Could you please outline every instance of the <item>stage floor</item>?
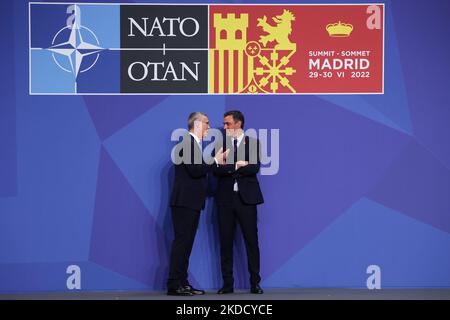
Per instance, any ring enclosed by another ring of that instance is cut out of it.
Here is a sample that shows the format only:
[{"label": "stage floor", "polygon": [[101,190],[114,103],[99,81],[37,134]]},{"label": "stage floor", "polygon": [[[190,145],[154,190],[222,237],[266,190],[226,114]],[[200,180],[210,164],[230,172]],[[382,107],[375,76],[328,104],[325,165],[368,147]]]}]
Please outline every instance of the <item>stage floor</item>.
[{"label": "stage floor", "polygon": [[233,294],[221,295],[217,295],[215,291],[207,291],[205,295],[200,296],[182,297],[176,297],[168,296],[163,292],[147,292],[143,291],[135,292],[110,291],[106,292],[83,292],[16,294],[0,294],[0,300],[450,300],[450,289],[384,289],[378,290],[356,289],[326,288],[302,288],[300,289],[265,289],[265,293],[261,295],[255,295],[243,290],[238,290]]}]

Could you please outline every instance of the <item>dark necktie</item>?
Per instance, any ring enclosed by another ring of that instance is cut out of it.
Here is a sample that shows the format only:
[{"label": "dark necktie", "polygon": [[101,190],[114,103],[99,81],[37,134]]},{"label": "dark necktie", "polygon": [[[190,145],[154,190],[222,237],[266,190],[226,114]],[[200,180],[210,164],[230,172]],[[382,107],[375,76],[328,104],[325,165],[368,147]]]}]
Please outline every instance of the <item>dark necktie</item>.
[{"label": "dark necktie", "polygon": [[236,163],[237,161],[237,155],[238,145],[238,141],[236,137],[234,140],[233,138],[234,154],[234,159]]},{"label": "dark necktie", "polygon": [[[238,139],[236,138],[233,139],[234,155],[234,162],[235,164],[238,160],[237,158],[238,154],[237,149],[238,151]],[[237,180],[235,179],[234,181],[233,190],[237,192],[238,190]]]}]

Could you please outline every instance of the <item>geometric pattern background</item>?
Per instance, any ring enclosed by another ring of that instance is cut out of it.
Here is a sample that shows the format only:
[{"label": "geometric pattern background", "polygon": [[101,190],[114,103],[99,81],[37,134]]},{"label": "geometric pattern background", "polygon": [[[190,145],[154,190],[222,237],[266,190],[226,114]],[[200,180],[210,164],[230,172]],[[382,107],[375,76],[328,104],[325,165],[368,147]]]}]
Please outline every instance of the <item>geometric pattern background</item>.
[{"label": "geometric pattern background", "polygon": [[[381,287],[450,287],[450,94],[448,89],[450,25],[447,21],[450,4],[447,0],[407,3],[403,1],[384,1],[386,13],[385,95],[269,96],[28,96],[28,1],[10,1],[1,3],[2,58],[0,121],[0,292],[66,291],[66,267],[75,263],[81,267],[82,290],[160,290],[164,288],[168,270],[168,251],[173,237],[168,202],[173,175],[170,159],[172,129],[184,127],[188,113],[195,110],[206,111],[213,127],[221,126],[223,111],[240,108],[246,116],[248,128],[280,128],[280,170],[276,176],[261,176],[260,181],[266,201],[259,209],[259,226],[263,287],[366,287],[368,265],[381,266]],[[221,284],[219,262],[217,219],[213,198],[209,198],[201,219],[191,259],[190,270],[193,285],[205,288],[218,288]],[[238,287],[248,286],[244,246],[239,233],[236,239],[235,273]],[[336,1],[309,1],[313,3],[340,3]]]}]

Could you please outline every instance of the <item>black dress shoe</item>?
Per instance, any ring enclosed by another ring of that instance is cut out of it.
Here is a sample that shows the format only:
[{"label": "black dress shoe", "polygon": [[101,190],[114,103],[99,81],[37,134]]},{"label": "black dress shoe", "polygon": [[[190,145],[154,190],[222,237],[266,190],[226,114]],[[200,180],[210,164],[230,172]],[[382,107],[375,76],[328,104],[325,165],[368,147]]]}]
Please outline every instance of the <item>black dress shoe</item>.
[{"label": "black dress shoe", "polygon": [[204,290],[193,288],[191,285],[187,285],[183,287],[185,288],[185,289],[189,291],[194,295],[204,295],[205,293],[205,291]]},{"label": "black dress shoe", "polygon": [[252,286],[250,292],[253,294],[263,294],[264,292],[262,288],[258,285],[254,285],[256,286]]},{"label": "black dress shoe", "polygon": [[235,290],[231,287],[232,288],[228,287],[221,287],[223,288],[219,289],[217,293],[220,294],[227,294],[235,292],[233,291]]},{"label": "black dress shoe", "polygon": [[179,287],[176,289],[170,289],[167,291],[167,295],[176,296],[191,296],[194,294],[189,290],[185,288],[187,287]]}]

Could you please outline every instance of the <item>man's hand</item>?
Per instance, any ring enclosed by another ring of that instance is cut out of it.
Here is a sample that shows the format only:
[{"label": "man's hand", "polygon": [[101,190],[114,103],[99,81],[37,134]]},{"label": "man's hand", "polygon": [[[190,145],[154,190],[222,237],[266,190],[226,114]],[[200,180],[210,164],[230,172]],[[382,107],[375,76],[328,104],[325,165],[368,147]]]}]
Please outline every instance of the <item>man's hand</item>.
[{"label": "man's hand", "polygon": [[228,149],[224,152],[223,153],[223,148],[220,148],[215,157],[216,162],[220,165],[224,164],[226,161],[226,159],[230,151],[230,149]]},{"label": "man's hand", "polygon": [[248,165],[248,163],[249,162],[245,161],[240,160],[242,161],[237,161],[236,164],[236,170],[237,170],[242,167],[244,167]]}]

